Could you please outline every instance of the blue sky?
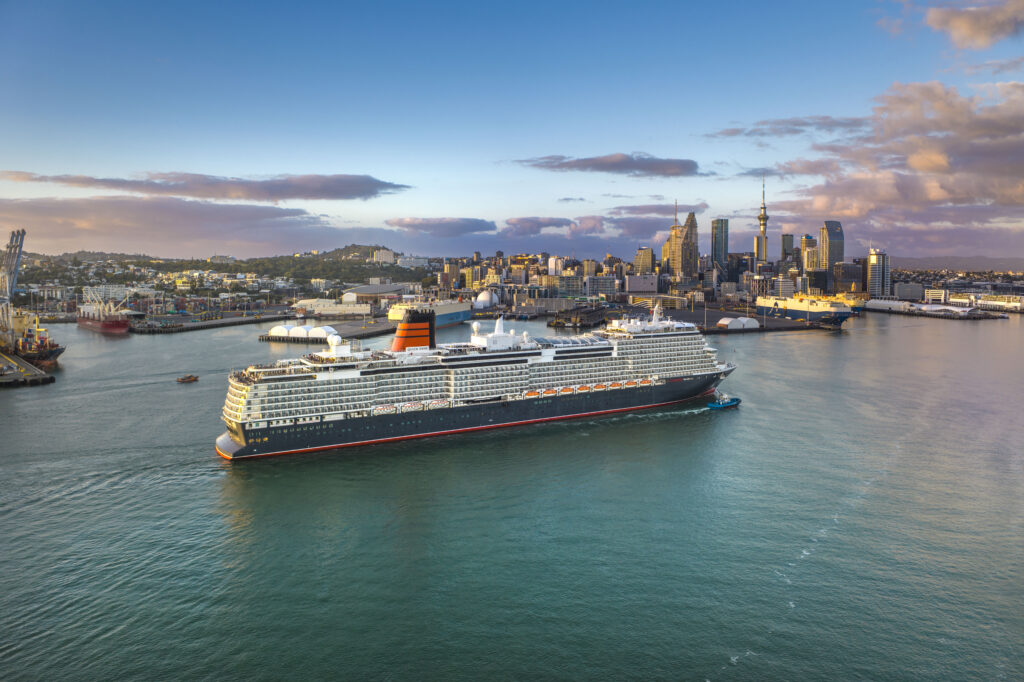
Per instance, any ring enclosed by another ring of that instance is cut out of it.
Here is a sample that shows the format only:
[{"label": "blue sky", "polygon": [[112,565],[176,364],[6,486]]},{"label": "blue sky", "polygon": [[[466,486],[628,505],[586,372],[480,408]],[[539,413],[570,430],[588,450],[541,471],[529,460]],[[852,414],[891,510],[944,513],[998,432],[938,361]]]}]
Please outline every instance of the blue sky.
[{"label": "blue sky", "polygon": [[851,253],[880,245],[899,255],[1024,255],[1024,142],[1021,138],[1023,2],[1008,0],[970,11],[954,3],[932,6],[898,2],[789,3],[321,3],[94,3],[0,2],[0,208],[0,228],[26,227],[31,250],[51,252],[87,248],[185,256],[229,252],[243,257],[370,241],[429,255],[528,250],[630,256],[639,244],[661,245],[673,201],[695,209],[705,243],[712,217],[730,218],[733,251],[750,250],[763,170],[767,175],[771,250],[777,250],[779,232],[815,231],[824,219],[843,220]]}]

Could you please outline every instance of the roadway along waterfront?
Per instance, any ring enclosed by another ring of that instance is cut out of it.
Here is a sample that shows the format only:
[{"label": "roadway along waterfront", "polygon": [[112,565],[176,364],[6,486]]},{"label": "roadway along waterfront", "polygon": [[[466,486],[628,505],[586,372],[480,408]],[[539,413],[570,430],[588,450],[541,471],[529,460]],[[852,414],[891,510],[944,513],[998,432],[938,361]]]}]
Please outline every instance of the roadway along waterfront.
[{"label": "roadway along waterfront", "polygon": [[[699,406],[242,463],[226,463],[213,452],[228,370],[310,351],[307,347],[258,342],[254,327],[218,328],[183,335],[107,337],[71,326],[54,329],[67,348],[55,384],[0,394],[0,679],[536,679],[1022,679],[1024,529],[1020,346],[1024,317],[975,324],[879,315],[849,320],[841,333],[776,333],[712,337],[722,359],[739,365],[722,388],[744,399],[738,411],[712,412]],[[506,324],[540,337],[555,333],[539,321]],[[442,342],[468,337],[465,325],[438,332]],[[178,386],[175,376],[199,374],[198,383]],[[383,348],[389,336],[362,342]]]}]

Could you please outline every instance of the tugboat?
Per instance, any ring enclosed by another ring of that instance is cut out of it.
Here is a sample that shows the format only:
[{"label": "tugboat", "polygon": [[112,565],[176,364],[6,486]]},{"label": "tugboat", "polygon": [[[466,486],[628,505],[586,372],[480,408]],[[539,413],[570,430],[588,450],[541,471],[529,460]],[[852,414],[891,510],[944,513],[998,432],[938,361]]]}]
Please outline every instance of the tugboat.
[{"label": "tugboat", "polygon": [[707,405],[708,409],[719,410],[737,407],[741,402],[741,399],[737,397],[731,397],[724,393],[719,395],[717,400],[709,402]]},{"label": "tugboat", "polygon": [[189,383],[193,383],[198,381],[198,375],[188,374],[181,377],[177,378],[177,382],[182,384]]}]

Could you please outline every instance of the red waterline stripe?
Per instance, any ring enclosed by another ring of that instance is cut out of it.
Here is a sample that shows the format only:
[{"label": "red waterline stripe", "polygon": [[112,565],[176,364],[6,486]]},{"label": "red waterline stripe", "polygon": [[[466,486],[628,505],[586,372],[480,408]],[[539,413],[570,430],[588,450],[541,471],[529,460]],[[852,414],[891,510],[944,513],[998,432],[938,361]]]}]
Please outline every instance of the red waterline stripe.
[{"label": "red waterline stripe", "polygon": [[379,439],[293,450],[234,457],[223,452],[215,444],[215,448],[218,454],[227,460],[244,459],[251,459],[275,456],[306,453],[334,449],[415,439],[435,436],[446,435],[530,424],[640,410],[676,404],[693,400],[712,394],[715,389],[710,389],[698,395],[679,400],[640,406],[599,411],[497,424],[492,424],[444,431],[415,434]]}]

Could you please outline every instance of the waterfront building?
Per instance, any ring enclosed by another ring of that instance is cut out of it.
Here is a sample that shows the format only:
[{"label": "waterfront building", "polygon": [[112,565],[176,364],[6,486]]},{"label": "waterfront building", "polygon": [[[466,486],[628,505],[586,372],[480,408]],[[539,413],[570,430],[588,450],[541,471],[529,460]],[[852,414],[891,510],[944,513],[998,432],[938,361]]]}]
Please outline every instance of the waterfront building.
[{"label": "waterfront building", "polygon": [[868,262],[868,292],[872,298],[888,297],[892,295],[891,282],[890,262],[887,254],[884,250],[871,248],[869,253]]},{"label": "waterfront building", "polygon": [[824,226],[820,228],[818,245],[819,267],[827,272],[831,285],[831,276],[833,264],[844,262],[844,236],[840,221],[825,221]]},{"label": "waterfront building", "polygon": [[657,293],[658,289],[658,276],[654,274],[640,274],[636,275],[627,275],[624,281],[626,293],[633,294],[650,294]]},{"label": "waterfront building", "polygon": [[788,277],[779,275],[774,280],[775,296],[786,298],[793,296],[795,292],[795,285],[793,280]]},{"label": "waterfront building", "polygon": [[945,289],[926,289],[924,292],[924,297],[923,299],[925,303],[935,303],[946,304],[949,300],[949,292]]},{"label": "waterfront building", "polygon": [[599,295],[611,296],[617,293],[617,281],[615,277],[609,276],[584,276],[584,288],[586,295],[591,296],[601,296]]},{"label": "waterfront building", "polygon": [[911,301],[921,301],[924,297],[924,288],[923,284],[914,282],[900,282],[893,285],[893,294],[897,299]]},{"label": "waterfront building", "polygon": [[728,247],[728,241],[729,223],[728,219],[721,218],[712,220],[711,227],[711,260],[713,264],[717,265],[723,276],[727,276],[729,270]]},{"label": "waterfront building", "polygon": [[558,297],[581,297],[585,295],[583,287],[583,277],[576,275],[563,275],[558,277]]},{"label": "waterfront building", "polygon": [[836,293],[843,292],[855,292],[862,291],[861,284],[861,277],[862,269],[859,264],[842,262],[834,264],[832,270],[832,280],[834,284],[834,289]]}]

